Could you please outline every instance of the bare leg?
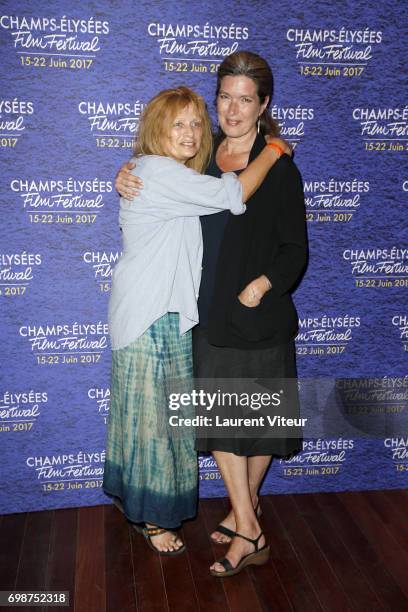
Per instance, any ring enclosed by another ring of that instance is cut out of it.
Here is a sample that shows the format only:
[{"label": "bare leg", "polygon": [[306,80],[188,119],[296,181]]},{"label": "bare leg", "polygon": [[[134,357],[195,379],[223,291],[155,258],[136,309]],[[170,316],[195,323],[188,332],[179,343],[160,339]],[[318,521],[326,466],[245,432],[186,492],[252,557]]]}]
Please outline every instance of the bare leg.
[{"label": "bare leg", "polygon": [[[271,456],[252,456],[247,458],[248,468],[248,474],[249,488],[253,507],[256,508],[258,501],[258,493],[259,487],[271,461]],[[221,524],[236,532],[236,522],[234,512],[232,509]],[[218,542],[227,543],[231,541],[230,537],[215,530],[211,535],[211,539]],[[215,451],[213,454],[218,463]]]},{"label": "bare leg", "polygon": [[[255,515],[249,486],[248,467],[248,458],[244,456],[238,456],[233,454],[220,451],[214,451],[213,455],[216,460],[229,495],[236,522],[236,531],[248,537],[253,539],[257,537],[261,530],[256,516]],[[250,543],[240,538],[234,538],[226,555],[230,561],[233,567],[237,566],[241,558],[245,555],[254,552],[254,546]],[[220,572],[224,571],[223,566],[216,562],[210,568]],[[263,536],[259,542],[261,548],[266,542]]]},{"label": "bare leg", "polygon": [[270,464],[271,460],[271,456],[252,456],[248,458],[248,471],[249,483],[251,494],[252,500],[255,508],[258,503],[258,493],[260,485]]}]

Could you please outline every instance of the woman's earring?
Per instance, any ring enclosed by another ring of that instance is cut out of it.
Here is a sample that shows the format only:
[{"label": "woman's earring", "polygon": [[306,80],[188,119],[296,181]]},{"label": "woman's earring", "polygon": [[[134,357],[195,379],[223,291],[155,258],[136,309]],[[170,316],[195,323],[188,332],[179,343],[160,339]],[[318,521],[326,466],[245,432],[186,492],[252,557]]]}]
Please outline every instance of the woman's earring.
[{"label": "woman's earring", "polygon": [[260,131],[260,120],[258,117],[257,126],[257,132],[259,135]]}]

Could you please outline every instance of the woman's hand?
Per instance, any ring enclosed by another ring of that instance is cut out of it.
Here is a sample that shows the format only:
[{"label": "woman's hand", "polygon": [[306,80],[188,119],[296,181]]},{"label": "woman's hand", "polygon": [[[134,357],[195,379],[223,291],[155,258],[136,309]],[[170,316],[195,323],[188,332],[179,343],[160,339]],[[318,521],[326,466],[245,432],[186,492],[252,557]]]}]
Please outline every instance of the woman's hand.
[{"label": "woman's hand", "polygon": [[261,300],[266,292],[270,290],[272,286],[269,280],[265,275],[261,275],[261,276],[255,279],[248,284],[238,296],[238,300],[245,306],[250,307],[255,307],[259,305]]},{"label": "woman's hand", "polygon": [[291,146],[286,140],[272,136],[267,134],[266,136],[265,134],[265,141],[268,143],[266,144],[273,143],[277,145],[284,150],[284,151],[287,155],[292,156],[293,152],[293,150]]},{"label": "woman's hand", "polygon": [[131,201],[136,196],[140,195],[140,190],[143,186],[142,180],[138,177],[133,175],[130,171],[137,166],[136,164],[128,162],[121,167],[116,177],[115,183],[115,187],[121,196]]}]

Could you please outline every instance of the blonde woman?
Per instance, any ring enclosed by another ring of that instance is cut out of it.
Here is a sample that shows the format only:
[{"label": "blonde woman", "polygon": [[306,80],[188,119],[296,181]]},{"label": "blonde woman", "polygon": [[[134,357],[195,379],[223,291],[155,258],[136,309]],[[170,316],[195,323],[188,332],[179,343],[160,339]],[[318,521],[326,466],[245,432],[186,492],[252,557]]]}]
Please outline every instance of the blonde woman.
[{"label": "blonde woman", "polygon": [[280,156],[279,148],[266,146],[255,161],[238,177],[233,173],[225,173],[219,178],[202,175],[211,155],[212,139],[210,122],[203,99],[185,86],[160,92],[147,106],[141,122],[136,150],[137,174],[143,181],[143,189],[137,203],[121,198],[119,218],[123,241],[123,254],[114,270],[109,310],[109,320],[112,349],[111,403],[104,482],[104,490],[121,504],[126,517],[142,530],[150,547],[163,554],[174,555],[184,551],[184,543],[174,531],[185,519],[195,516],[197,495],[197,465],[193,431],[169,426],[169,393],[176,389],[184,391],[191,388],[192,371],[191,329],[198,321],[197,298],[201,275],[202,241],[199,217],[227,210],[239,215],[245,211],[244,203],[261,184],[270,168]]}]

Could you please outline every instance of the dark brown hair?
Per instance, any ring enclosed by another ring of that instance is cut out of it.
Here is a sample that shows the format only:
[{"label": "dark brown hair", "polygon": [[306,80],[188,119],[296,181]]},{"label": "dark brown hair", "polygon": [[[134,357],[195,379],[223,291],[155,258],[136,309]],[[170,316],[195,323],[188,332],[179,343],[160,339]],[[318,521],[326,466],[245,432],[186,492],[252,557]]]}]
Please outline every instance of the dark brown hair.
[{"label": "dark brown hair", "polygon": [[256,85],[259,99],[262,105],[268,95],[269,99],[268,105],[260,116],[260,130],[263,135],[268,134],[275,136],[279,136],[279,128],[277,122],[273,120],[270,114],[269,107],[273,92],[273,78],[272,71],[268,63],[258,54],[247,51],[238,51],[226,57],[220,65],[217,75],[216,97],[219,93],[222,79],[227,76],[245,76],[251,79]]}]

